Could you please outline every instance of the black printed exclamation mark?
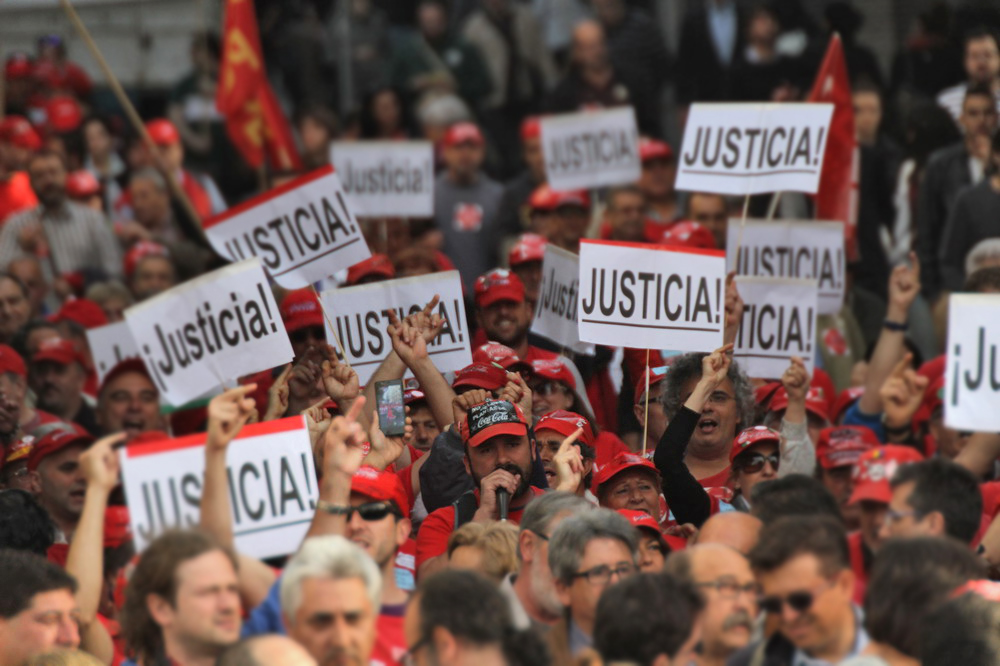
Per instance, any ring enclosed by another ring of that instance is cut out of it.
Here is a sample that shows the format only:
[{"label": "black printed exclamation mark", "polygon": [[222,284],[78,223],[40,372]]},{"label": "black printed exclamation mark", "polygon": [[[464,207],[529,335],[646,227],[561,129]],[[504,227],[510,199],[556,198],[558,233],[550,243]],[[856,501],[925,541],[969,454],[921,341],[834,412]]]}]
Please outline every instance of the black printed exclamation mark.
[{"label": "black printed exclamation mark", "polygon": [[821,127],[815,144],[816,146],[816,155],[813,162],[814,166],[818,166],[820,164],[823,153],[825,133],[826,127]]},{"label": "black printed exclamation mark", "polygon": [[460,342],[464,342],[464,336],[460,328],[461,324],[460,308],[462,305],[458,299],[454,299],[453,304],[455,312],[455,330],[457,331],[459,340]]},{"label": "black printed exclamation mark", "polygon": [[843,273],[844,267],[843,248],[837,250],[837,267],[836,267],[838,278],[837,284],[837,288],[839,289],[843,288]]},{"label": "black printed exclamation mark", "polygon": [[807,329],[806,344],[806,351],[812,355],[813,333],[813,322],[814,324],[813,308],[809,307],[806,312]]},{"label": "black printed exclamation mark", "polygon": [[278,329],[274,321],[264,289],[262,284],[258,282],[257,286],[261,299],[261,301],[266,312],[268,318],[271,322],[271,328],[273,333],[276,333]]},{"label": "black printed exclamation mark", "polygon": [[722,281],[719,279],[717,279],[715,284],[716,290],[716,306],[715,313],[716,311],[715,322],[716,324],[720,323],[721,319],[722,306],[721,295],[721,289]]},{"label": "black printed exclamation mark", "polygon": [[954,347],[954,355],[956,359],[953,372],[953,384],[951,394],[951,403],[953,406],[957,406],[959,382],[961,373],[960,370],[960,365],[957,358],[960,357],[961,351],[961,345],[957,343]]}]

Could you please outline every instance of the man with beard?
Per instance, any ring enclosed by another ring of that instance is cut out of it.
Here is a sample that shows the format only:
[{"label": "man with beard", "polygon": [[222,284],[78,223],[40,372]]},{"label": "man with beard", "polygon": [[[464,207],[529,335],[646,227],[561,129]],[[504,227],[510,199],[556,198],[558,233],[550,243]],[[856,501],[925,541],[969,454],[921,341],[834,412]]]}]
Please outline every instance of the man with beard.
[{"label": "man with beard", "polygon": [[99,430],[95,411],[84,398],[83,390],[87,377],[84,358],[70,341],[59,338],[44,340],[32,358],[32,363],[29,374],[29,385],[36,395],[38,407],[53,414],[64,421],[76,423],[90,433],[95,433]]},{"label": "man with beard", "polygon": [[144,432],[166,429],[160,412],[159,393],[142,359],[126,359],[112,368],[107,374],[99,389],[96,420],[101,432],[107,434],[119,432],[125,432],[130,439]]},{"label": "man with beard", "polygon": [[102,215],[87,207],[67,200],[66,189],[67,171],[62,157],[55,152],[43,150],[36,153],[27,164],[32,187],[40,202],[39,206],[10,217],[0,233],[0,265],[7,266],[12,259],[23,254],[46,255],[54,276],[84,270],[100,271],[110,277],[120,277],[122,260],[118,243]]},{"label": "man with beard", "polygon": [[517,554],[520,566],[517,572],[509,575],[501,585],[500,590],[508,600],[515,627],[521,629],[550,626],[558,621],[563,611],[563,607],[556,592],[552,574],[548,564],[548,545],[551,534],[564,519],[594,509],[594,505],[581,497],[566,492],[548,492],[530,503],[522,516],[518,538]]},{"label": "man with beard", "polygon": [[0,274],[0,341],[10,343],[16,334],[31,318],[31,306],[27,289],[21,281],[9,274]]},{"label": "man with beard", "polygon": [[436,510],[424,521],[418,534],[416,564],[419,576],[424,576],[444,564],[448,538],[455,528],[465,522],[486,522],[500,519],[500,491],[505,491],[509,499],[509,511],[506,518],[512,522],[519,523],[527,503],[544,491],[529,484],[536,454],[529,437],[528,421],[519,406],[505,400],[492,400],[486,390],[476,389],[455,397],[456,422],[465,446],[464,465],[475,484],[475,489],[461,496],[451,505]]},{"label": "man with beard", "polygon": [[36,441],[28,456],[27,467],[32,491],[51,517],[58,530],[56,543],[68,543],[76,529],[83,509],[86,487],[86,479],[79,463],[80,455],[95,439],[74,424],[58,424],[49,426],[50,430]]},{"label": "man with beard", "polygon": [[495,269],[477,278],[475,285],[475,297],[477,309],[477,319],[479,326],[485,333],[485,339],[501,343],[512,349],[521,361],[529,364],[536,359],[548,359],[555,358],[555,354],[529,344],[528,335],[533,312],[525,297],[525,287],[517,275],[506,269]]},{"label": "man with beard", "polygon": [[757,584],[747,559],[734,549],[718,544],[702,544],[672,554],[668,559],[665,571],[679,577],[688,579],[701,589],[706,603],[702,617],[701,651],[693,663],[697,666],[723,666],[732,654],[748,645],[752,637],[757,610]]}]

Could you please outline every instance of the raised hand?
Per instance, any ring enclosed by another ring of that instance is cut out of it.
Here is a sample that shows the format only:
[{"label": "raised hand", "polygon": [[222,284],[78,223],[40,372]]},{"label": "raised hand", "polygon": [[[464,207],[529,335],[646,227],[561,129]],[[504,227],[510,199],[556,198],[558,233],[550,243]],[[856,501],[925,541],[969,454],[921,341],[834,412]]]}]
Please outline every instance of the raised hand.
[{"label": "raised hand", "polygon": [[902,430],[912,423],[913,417],[922,403],[925,391],[929,383],[929,379],[919,374],[910,367],[913,355],[908,353],[898,362],[889,378],[884,382],[879,392],[882,401],[886,428],[892,430]]},{"label": "raised hand", "polygon": [[119,481],[120,465],[119,458],[113,446],[125,440],[125,432],[101,438],[80,455],[79,461],[80,467],[88,487],[99,489],[108,494],[117,486]]},{"label": "raised hand", "polygon": [[339,402],[354,400],[360,393],[360,387],[358,375],[351,367],[338,359],[335,349],[327,343],[322,350],[326,357],[321,366],[321,378],[325,393],[333,400]]},{"label": "raised hand", "polygon": [[324,483],[345,483],[350,487],[350,479],[361,466],[366,454],[363,429],[358,419],[366,399],[362,395],[352,405],[347,414],[332,419],[322,439],[322,456],[318,456],[316,467],[322,470],[322,479]]},{"label": "raised hand", "polygon": [[702,371],[701,382],[708,386],[713,390],[719,386],[725,379],[728,373],[732,359],[731,353],[734,347],[733,343],[729,343],[711,353],[703,358],[702,363]]},{"label": "raised hand", "polygon": [[455,397],[452,402],[454,421],[456,425],[462,422],[466,417],[471,407],[486,401],[492,399],[492,395],[487,391],[483,389],[473,389]]},{"label": "raised hand", "polygon": [[263,421],[268,421],[280,418],[287,412],[289,403],[289,381],[293,366],[289,363],[275,380],[268,392],[268,402]]},{"label": "raised hand", "polygon": [[498,397],[519,406],[526,417],[530,417],[532,413],[532,393],[530,389],[519,373],[506,372],[507,383],[501,390]]},{"label": "raised hand", "polygon": [[810,379],[804,363],[800,357],[792,357],[790,364],[784,373],[781,378],[781,382],[786,391],[790,402],[795,400],[804,402],[805,398],[810,386]]},{"label": "raised hand", "polygon": [[886,320],[898,323],[906,323],[909,309],[921,289],[920,278],[920,265],[916,253],[911,252],[909,256],[909,264],[902,264],[894,268],[889,278],[889,296]]},{"label": "raised hand", "polygon": [[364,460],[364,464],[384,470],[400,458],[405,449],[405,439],[407,435],[412,436],[413,429],[409,417],[407,417],[403,436],[386,436],[380,428],[377,413],[373,412],[369,432],[370,451]]},{"label": "raised hand", "polygon": [[255,400],[249,396],[256,388],[256,384],[249,384],[228,390],[212,399],[208,406],[208,422],[206,447],[224,450],[239,433],[242,428],[255,414]]},{"label": "raised hand", "polygon": [[580,448],[574,444],[583,432],[583,428],[579,428],[563,440],[553,460],[556,470],[556,490],[570,492],[575,492],[579,486],[584,476],[584,464]]},{"label": "raised hand", "polygon": [[316,348],[311,348],[298,359],[293,368],[289,381],[290,397],[296,401],[314,402],[323,395],[322,378],[322,364],[324,360],[322,352]]}]

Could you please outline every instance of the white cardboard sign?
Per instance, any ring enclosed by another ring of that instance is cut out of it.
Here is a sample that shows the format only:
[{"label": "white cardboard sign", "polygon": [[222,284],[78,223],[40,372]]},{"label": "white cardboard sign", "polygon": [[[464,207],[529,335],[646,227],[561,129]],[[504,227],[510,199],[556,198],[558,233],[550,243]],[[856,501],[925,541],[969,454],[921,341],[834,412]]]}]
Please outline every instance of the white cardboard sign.
[{"label": "white cardboard sign", "polygon": [[331,146],[331,161],[339,175],[344,194],[352,211],[359,217],[395,216],[408,217],[433,217],[434,163],[432,143],[425,141],[352,141],[348,142],[334,142]]},{"label": "white cardboard sign", "polygon": [[222,268],[189,281],[126,310],[125,318],[134,340],[138,342],[140,354],[165,400],[177,407],[209,393],[223,383],[239,377],[287,363],[294,357],[291,345],[259,259],[254,258]]},{"label": "white cardboard sign", "polygon": [[142,358],[126,322],[122,321],[91,329],[86,332],[89,346],[94,365],[98,376],[98,384],[103,383],[106,374],[119,363],[130,358]]},{"label": "white cardboard sign", "polygon": [[[799,221],[779,221],[747,220],[741,232],[740,219],[730,219],[727,231],[727,270],[734,270],[740,275],[817,280],[819,292],[818,314],[837,314],[843,305],[846,280],[843,222]],[[735,254],[739,247],[739,257]]]},{"label": "white cardboard sign", "polygon": [[636,182],[641,175],[641,162],[638,149],[638,134],[633,107],[622,107],[599,111],[591,111],[542,117],[539,123],[548,184],[556,192]]},{"label": "white cardboard sign", "polygon": [[783,191],[815,193],[818,187],[834,105],[826,103],[789,103],[711,104],[699,103],[691,106],[685,129],[682,149],[678,162],[677,189],[736,195],[744,195]]},{"label": "white cardboard sign", "polygon": [[583,240],[580,254],[579,325],[581,340],[604,345],[686,351],[712,351],[722,345],[724,328],[725,263],[722,251],[683,249],[632,243]]},{"label": "white cardboard sign", "polygon": [[[447,321],[439,336],[428,345],[428,352],[436,367],[443,372],[458,370],[471,363],[470,335],[466,319],[460,277],[456,270],[422,276],[385,281],[364,285],[324,291],[320,297],[347,355],[348,361],[358,374],[361,383],[365,385],[392,347],[391,339],[387,332],[389,324],[388,311],[393,309],[400,319],[422,309],[437,293],[440,297],[437,313]],[[327,323],[327,339],[333,340]]]},{"label": "white cardboard sign", "polygon": [[591,355],[595,354],[594,345],[579,341],[578,305],[579,277],[579,256],[550,244],[546,244],[543,262],[541,286],[532,324],[531,331],[579,353]]},{"label": "white cardboard sign", "polygon": [[[298,416],[245,426],[229,446],[226,460],[236,548],[240,552],[258,558],[275,557],[295,552],[308,530],[315,508],[318,492],[309,436],[304,417]],[[198,527],[205,458],[204,450],[206,433],[179,438],[140,443],[123,448],[120,453],[123,483],[130,510],[130,524],[136,547],[140,552],[158,535],[169,529]]]},{"label": "white cardboard sign", "polygon": [[319,281],[371,256],[359,225],[346,201],[339,179],[332,166],[326,166],[264,193],[204,222],[205,233],[216,252],[234,262],[258,256],[272,278],[285,288],[297,289]]},{"label": "white cardboard sign", "polygon": [[813,366],[818,294],[817,280],[750,277],[736,277],[736,285],[744,304],[743,318],[736,338],[734,356],[748,376],[769,379],[779,379],[788,367],[793,356],[802,358],[810,377]]},{"label": "white cardboard sign", "polygon": [[997,368],[998,347],[1000,343],[1000,295],[980,294],[952,294],[949,301],[946,374],[943,400],[945,423],[948,427],[963,431],[986,432],[1000,432],[1000,411],[997,407],[1000,396],[1000,372]]}]

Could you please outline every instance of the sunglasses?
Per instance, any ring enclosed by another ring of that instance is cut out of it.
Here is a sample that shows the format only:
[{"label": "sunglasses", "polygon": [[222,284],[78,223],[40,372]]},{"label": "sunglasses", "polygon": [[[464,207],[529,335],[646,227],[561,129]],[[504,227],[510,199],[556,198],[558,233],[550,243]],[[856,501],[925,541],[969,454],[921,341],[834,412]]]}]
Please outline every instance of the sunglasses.
[{"label": "sunglasses", "polygon": [[325,331],[323,326],[308,326],[296,330],[288,335],[291,341],[298,344],[306,342],[310,339],[321,341],[325,341]]},{"label": "sunglasses", "polygon": [[568,392],[568,388],[560,382],[548,380],[536,384],[532,389],[533,392],[543,396],[548,396],[560,393],[564,393]]},{"label": "sunglasses", "polygon": [[767,456],[758,452],[753,452],[740,457],[739,463],[739,469],[744,472],[750,474],[758,473],[763,470],[765,463],[769,463],[776,472],[779,468],[780,456],[777,452]]},{"label": "sunglasses", "polygon": [[356,511],[364,521],[378,521],[382,520],[391,514],[400,518],[399,512],[392,506],[391,502],[384,501],[378,502],[363,503],[359,505],[350,507],[346,514],[348,522]]},{"label": "sunglasses", "polygon": [[833,582],[829,582],[826,586],[819,590],[813,591],[799,591],[793,592],[783,597],[776,595],[763,596],[758,599],[758,605],[761,610],[770,614],[781,614],[784,606],[787,604],[791,609],[798,613],[803,613],[809,610],[814,603],[817,596],[833,586]]}]

